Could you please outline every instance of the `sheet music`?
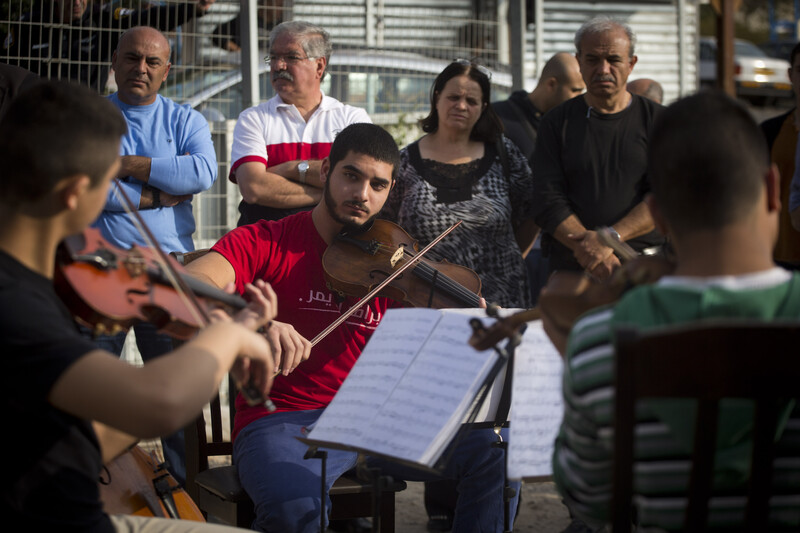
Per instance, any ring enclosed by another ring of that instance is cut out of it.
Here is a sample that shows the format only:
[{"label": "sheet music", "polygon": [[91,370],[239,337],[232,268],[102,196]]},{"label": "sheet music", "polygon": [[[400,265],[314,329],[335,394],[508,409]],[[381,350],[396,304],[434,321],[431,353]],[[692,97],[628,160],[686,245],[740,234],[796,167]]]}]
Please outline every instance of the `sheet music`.
[{"label": "sheet music", "polygon": [[552,475],[551,461],[555,439],[559,429],[563,414],[562,380],[563,362],[561,356],[552,344],[543,329],[541,321],[529,322],[522,341],[515,351],[508,457],[508,478],[515,480],[533,477]]},{"label": "sheet music", "polygon": [[337,394],[308,435],[308,439],[321,443],[336,443],[429,466],[434,464],[454,435],[474,397],[498,356],[492,349],[479,353],[467,344],[472,332],[468,316],[484,310],[467,313],[452,310],[411,309],[390,309],[386,314]]}]

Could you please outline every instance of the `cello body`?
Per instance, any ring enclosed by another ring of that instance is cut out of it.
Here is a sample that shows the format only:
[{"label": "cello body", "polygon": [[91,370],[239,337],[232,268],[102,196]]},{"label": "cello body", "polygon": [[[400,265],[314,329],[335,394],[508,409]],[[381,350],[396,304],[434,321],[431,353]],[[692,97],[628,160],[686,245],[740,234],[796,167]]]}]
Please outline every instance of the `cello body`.
[{"label": "cello body", "polygon": [[106,514],[123,514],[180,519],[205,522],[204,516],[194,502],[173,476],[167,470],[164,464],[157,461],[153,453],[148,453],[139,446],[135,446],[107,464],[99,480],[100,495]]}]

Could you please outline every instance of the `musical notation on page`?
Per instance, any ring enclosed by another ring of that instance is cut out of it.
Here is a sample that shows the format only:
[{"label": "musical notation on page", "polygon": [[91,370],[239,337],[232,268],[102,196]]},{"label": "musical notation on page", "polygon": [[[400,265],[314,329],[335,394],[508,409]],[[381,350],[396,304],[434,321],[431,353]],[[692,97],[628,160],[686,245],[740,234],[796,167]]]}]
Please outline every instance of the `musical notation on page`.
[{"label": "musical notation on page", "polygon": [[407,308],[388,311],[337,394],[303,441],[323,447],[342,447],[379,455],[432,468],[459,429],[481,387],[497,373],[495,366],[500,356],[492,350],[478,352],[467,344],[471,331],[469,317],[485,311],[476,309],[471,315],[457,310],[441,310],[418,308]]},{"label": "musical notation on page", "polygon": [[508,478],[515,480],[552,476],[551,460],[555,441],[563,415],[562,377],[563,369],[562,358],[545,333],[540,320],[529,323],[515,352],[508,452]]}]

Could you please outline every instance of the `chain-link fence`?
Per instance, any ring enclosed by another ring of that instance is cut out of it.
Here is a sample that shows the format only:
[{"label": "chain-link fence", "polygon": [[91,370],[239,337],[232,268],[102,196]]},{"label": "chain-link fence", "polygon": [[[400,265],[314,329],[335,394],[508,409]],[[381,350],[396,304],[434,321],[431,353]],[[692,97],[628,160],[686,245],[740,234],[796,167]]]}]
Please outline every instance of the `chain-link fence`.
[{"label": "chain-link fence", "polygon": [[[0,30],[4,31],[0,61],[19,65],[47,78],[77,80],[106,95],[116,90],[110,61],[121,33],[128,27],[144,24],[162,29],[172,44],[172,69],[160,93],[181,103],[189,103],[209,120],[217,149],[220,177],[214,187],[193,201],[198,228],[194,238],[198,247],[208,246],[236,224],[239,189],[226,179],[230,163],[231,133],[238,115],[245,105],[242,88],[243,70],[250,66],[242,60],[243,15],[240,0],[216,0],[202,16],[198,1],[92,0],[15,0],[0,2]],[[462,0],[317,0],[313,1],[259,0],[255,6],[257,57],[267,56],[267,40],[271,27],[285,20],[306,20],[326,28],[330,33],[335,48],[322,90],[343,102],[366,109],[374,121],[390,130],[402,145],[417,137],[416,119],[425,114],[429,106],[429,89],[434,78],[449,61],[458,57],[476,58],[501,72],[495,77],[496,99],[508,95],[512,80],[497,58],[497,9],[495,1]],[[259,102],[270,98],[273,93],[264,62],[258,66]]]},{"label": "chain-link fence", "polygon": [[[504,99],[514,86],[532,90],[537,71],[554,52],[574,50],[571,41],[576,29],[591,15],[608,14],[628,21],[639,36],[637,73],[661,80],[668,100],[695,90],[695,50],[698,0],[652,0],[595,2],[548,0],[295,0],[217,0],[199,17],[198,1],[162,0],[0,0],[0,31],[4,32],[0,61],[19,65],[45,77],[78,80],[105,94],[116,90],[109,62],[121,32],[132,25],[148,24],[164,30],[172,45],[172,68],[160,94],[194,107],[209,120],[216,145],[220,177],[212,188],[195,199],[196,247],[208,247],[237,223],[238,187],[227,180],[233,127],[242,108],[270,98],[273,93],[264,61],[252,62],[242,58],[266,56],[269,30],[283,20],[305,20],[322,26],[331,34],[334,50],[323,85],[323,91],[345,103],[366,109],[373,121],[389,130],[402,146],[420,136],[415,121],[429,110],[429,90],[435,76],[454,58],[471,58],[493,69],[491,100]],[[257,78],[258,95],[248,99],[242,83]],[[521,24],[513,18],[523,4],[528,12]],[[521,65],[512,84],[512,56]],[[254,7],[253,22],[242,8]],[[525,29],[514,36],[512,27]]]}]

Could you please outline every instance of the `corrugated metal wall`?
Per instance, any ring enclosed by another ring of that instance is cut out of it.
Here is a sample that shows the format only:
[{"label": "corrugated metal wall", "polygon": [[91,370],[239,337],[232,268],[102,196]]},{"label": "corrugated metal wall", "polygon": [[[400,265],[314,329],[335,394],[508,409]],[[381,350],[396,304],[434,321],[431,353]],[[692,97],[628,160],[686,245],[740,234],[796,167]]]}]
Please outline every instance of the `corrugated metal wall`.
[{"label": "corrugated metal wall", "polygon": [[[629,79],[650,78],[657,80],[664,88],[666,104],[697,89],[697,41],[699,18],[697,0],[682,2],[673,0],[661,2],[603,2],[543,1],[544,20],[541,24],[542,60],[536,61],[536,24],[529,25],[526,37],[525,62],[527,76],[536,77],[535,69],[554,53],[561,51],[575,52],[574,34],[586,20],[599,15],[605,15],[624,20],[630,25],[637,36],[636,54],[639,60]],[[679,35],[685,36],[682,43]],[[684,8],[682,13],[678,12],[680,7]]]}]

